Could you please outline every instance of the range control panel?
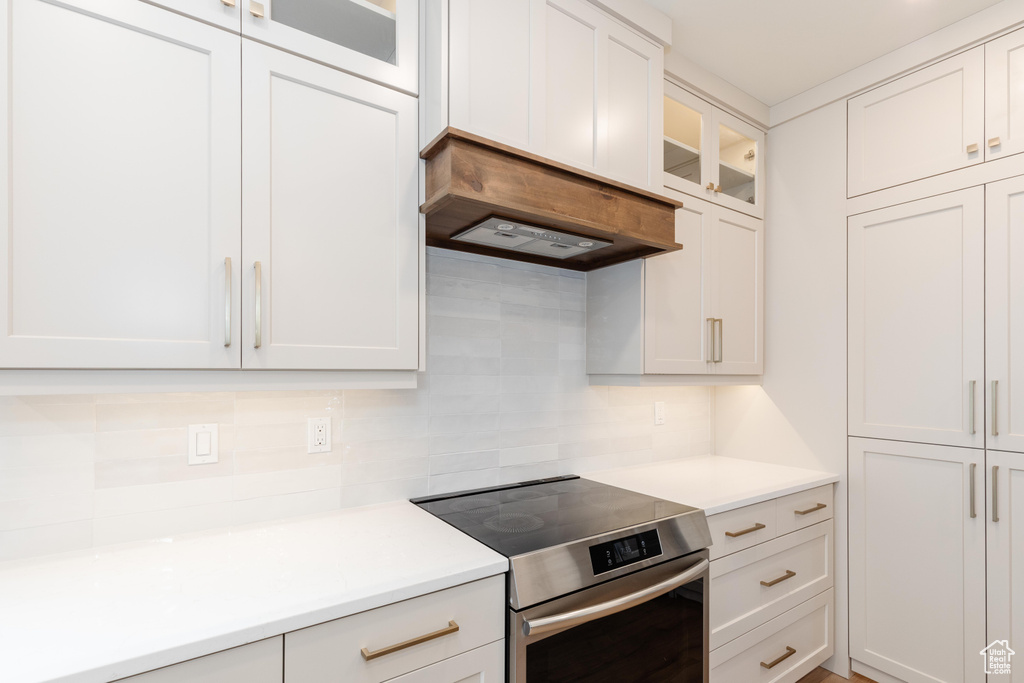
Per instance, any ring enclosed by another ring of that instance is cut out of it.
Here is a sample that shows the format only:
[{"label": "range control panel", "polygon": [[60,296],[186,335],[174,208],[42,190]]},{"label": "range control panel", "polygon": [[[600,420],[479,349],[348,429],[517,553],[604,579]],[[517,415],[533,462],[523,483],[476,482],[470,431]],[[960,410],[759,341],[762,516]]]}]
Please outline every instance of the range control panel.
[{"label": "range control panel", "polygon": [[599,575],[603,573],[639,562],[663,554],[657,529],[647,531],[589,547],[594,575]]}]

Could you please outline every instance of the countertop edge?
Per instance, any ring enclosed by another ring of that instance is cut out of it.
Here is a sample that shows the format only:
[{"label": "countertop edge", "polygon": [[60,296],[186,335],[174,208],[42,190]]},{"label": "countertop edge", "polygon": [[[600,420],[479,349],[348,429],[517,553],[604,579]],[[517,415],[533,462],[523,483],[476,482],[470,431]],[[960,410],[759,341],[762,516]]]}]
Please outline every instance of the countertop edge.
[{"label": "countertop edge", "polygon": [[205,656],[330,621],[346,617],[465,584],[503,574],[508,571],[508,560],[495,554],[496,560],[457,573],[418,583],[403,585],[395,590],[385,591],[328,607],[272,619],[264,623],[236,630],[88,670],[46,679],[18,679],[28,683],[107,683]]}]

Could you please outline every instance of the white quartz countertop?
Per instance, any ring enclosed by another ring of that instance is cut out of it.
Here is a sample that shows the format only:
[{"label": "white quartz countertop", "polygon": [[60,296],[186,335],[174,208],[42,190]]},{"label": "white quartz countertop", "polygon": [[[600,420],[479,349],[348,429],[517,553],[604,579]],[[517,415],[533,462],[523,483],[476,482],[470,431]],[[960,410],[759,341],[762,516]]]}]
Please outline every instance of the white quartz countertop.
[{"label": "white quartz countertop", "polygon": [[0,679],[5,683],[31,683],[60,680],[82,682],[109,681],[507,571],[507,559],[406,501],[292,519],[35,559],[0,563]]},{"label": "white quartz countertop", "polygon": [[703,509],[707,515],[711,515],[838,481],[837,474],[719,456],[708,456],[588,473],[584,478]]}]

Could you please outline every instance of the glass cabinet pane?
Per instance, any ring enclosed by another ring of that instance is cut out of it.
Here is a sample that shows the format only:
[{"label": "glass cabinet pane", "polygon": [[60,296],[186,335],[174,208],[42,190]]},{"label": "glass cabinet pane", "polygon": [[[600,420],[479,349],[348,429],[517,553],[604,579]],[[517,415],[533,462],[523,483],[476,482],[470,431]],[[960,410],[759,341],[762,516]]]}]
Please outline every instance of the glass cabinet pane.
[{"label": "glass cabinet pane", "polygon": [[273,21],[390,64],[396,64],[397,52],[397,18],[396,0],[273,0],[271,9]]},{"label": "glass cabinet pane", "polygon": [[703,118],[701,113],[665,95],[664,102],[664,172],[700,185],[702,184],[701,171],[701,146]]},{"label": "glass cabinet pane", "polygon": [[722,193],[751,204],[756,204],[756,189],[757,145],[755,141],[720,123],[719,128],[719,182]]}]

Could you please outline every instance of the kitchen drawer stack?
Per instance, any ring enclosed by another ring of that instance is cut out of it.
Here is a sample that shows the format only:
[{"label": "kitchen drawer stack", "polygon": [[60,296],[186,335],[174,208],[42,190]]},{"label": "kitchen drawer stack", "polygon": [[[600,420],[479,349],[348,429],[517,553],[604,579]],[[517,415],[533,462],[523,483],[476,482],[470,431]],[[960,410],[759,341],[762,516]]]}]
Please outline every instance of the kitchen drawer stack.
[{"label": "kitchen drawer stack", "polygon": [[442,681],[499,681],[505,676],[504,575],[499,575],[308,627],[271,638],[124,679],[131,683],[312,683],[345,681],[352,683],[422,683]]},{"label": "kitchen drawer stack", "polygon": [[711,683],[744,683],[757,680],[769,680],[773,683],[793,683],[833,655],[834,596],[833,505],[832,483],[827,485],[709,516],[708,521],[712,535],[710,579],[710,649]]}]

